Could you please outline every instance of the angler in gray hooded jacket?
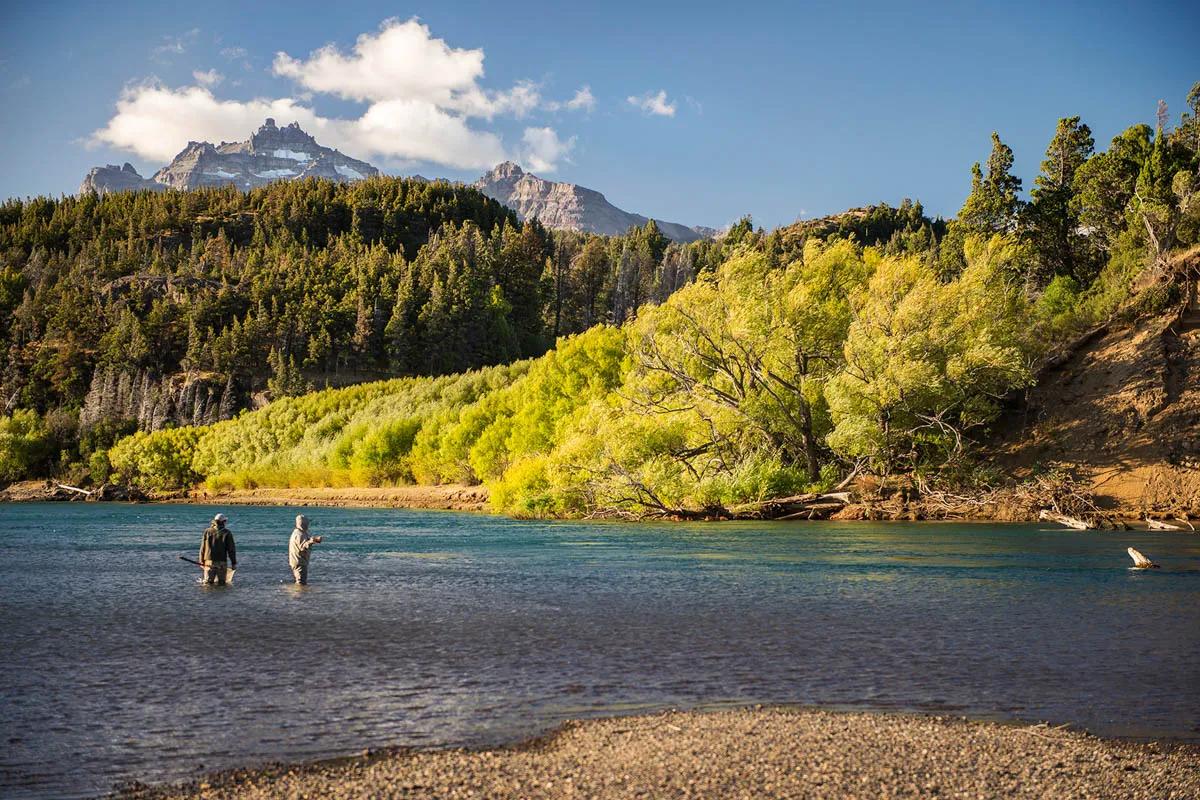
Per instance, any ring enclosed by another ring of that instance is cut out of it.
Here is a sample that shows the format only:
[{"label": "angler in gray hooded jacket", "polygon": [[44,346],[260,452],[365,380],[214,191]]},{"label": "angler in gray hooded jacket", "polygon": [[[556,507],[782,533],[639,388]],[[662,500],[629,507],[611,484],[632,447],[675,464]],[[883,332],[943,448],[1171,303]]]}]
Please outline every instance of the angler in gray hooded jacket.
[{"label": "angler in gray hooded jacket", "polygon": [[309,522],[306,516],[298,514],[289,543],[289,563],[297,585],[307,585],[309,561],[312,546],[322,541],[322,536],[310,536],[309,531]]}]

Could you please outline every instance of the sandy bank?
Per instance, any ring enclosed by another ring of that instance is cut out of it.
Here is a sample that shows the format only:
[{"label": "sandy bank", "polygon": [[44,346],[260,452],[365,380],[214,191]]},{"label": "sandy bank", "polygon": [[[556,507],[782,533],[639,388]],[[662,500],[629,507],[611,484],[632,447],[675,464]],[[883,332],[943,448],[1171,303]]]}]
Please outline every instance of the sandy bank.
[{"label": "sandy bank", "polygon": [[673,713],[569,723],[549,737],[502,750],[395,752],[307,765],[223,773],[190,785],[156,789],[131,787],[121,798],[468,798],[830,798],[925,797],[1017,798],[1200,798],[1200,746],[1117,742],[1044,726],[1021,727],[946,718],[780,709],[693,713]]},{"label": "sandy bank", "polygon": [[488,511],[486,487],[480,486],[444,485],[440,486],[420,486],[341,488],[263,488],[210,494],[200,491],[193,492],[182,502],[218,504],[347,507],[371,507],[481,511]]}]

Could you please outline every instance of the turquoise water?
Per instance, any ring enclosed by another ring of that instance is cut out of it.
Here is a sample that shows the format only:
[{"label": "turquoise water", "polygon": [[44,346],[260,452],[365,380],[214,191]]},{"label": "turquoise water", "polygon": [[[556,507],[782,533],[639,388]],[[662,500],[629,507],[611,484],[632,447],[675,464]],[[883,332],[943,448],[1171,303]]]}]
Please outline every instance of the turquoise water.
[{"label": "turquoise water", "polygon": [[[234,588],[204,588],[177,555],[195,557],[201,531],[215,510],[204,506],[0,505],[0,669],[0,796],[96,795],[125,780],[170,781],[221,767],[345,754],[378,745],[498,744],[539,732],[566,718],[645,709],[763,702],[938,711],[983,717],[1068,722],[1100,734],[1200,739],[1200,535],[1185,533],[1082,533],[1015,525],[828,523],[640,524],[522,522],[484,516],[409,511],[309,509],[313,531],[329,535],[313,556],[311,587],[287,586],[286,543],[295,509],[227,508],[241,561]],[[1164,566],[1154,573],[1128,570],[1131,544]]]}]

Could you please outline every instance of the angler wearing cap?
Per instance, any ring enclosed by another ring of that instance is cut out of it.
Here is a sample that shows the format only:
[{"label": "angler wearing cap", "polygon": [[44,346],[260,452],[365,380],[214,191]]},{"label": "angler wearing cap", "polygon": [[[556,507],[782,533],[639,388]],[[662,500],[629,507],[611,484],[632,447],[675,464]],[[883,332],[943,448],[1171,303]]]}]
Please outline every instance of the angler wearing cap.
[{"label": "angler wearing cap", "polygon": [[289,542],[289,565],[292,570],[296,585],[307,585],[309,561],[312,546],[322,541],[322,536],[310,536],[309,531],[309,522],[306,516],[301,514],[296,517],[296,523]]},{"label": "angler wearing cap", "polygon": [[227,519],[224,514],[218,513],[204,532],[199,553],[199,563],[204,569],[204,580],[206,584],[226,585],[228,568],[236,569],[237,565],[236,547],[232,533],[226,526]]}]

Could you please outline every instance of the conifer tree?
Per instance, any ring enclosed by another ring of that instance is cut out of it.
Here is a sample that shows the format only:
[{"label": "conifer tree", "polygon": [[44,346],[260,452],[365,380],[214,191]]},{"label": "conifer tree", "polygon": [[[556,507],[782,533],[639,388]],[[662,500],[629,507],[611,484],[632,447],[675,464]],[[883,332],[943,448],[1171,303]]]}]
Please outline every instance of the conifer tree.
[{"label": "conifer tree", "polygon": [[1166,255],[1175,243],[1175,232],[1179,219],[1179,209],[1173,193],[1173,181],[1176,171],[1170,147],[1161,127],[1156,132],[1153,146],[1138,175],[1130,210],[1135,219],[1141,223],[1154,260],[1161,267],[1166,267]]},{"label": "conifer tree", "polygon": [[977,161],[972,167],[971,190],[956,218],[949,226],[941,248],[942,275],[949,276],[957,275],[966,265],[963,249],[967,236],[974,234],[988,236],[1015,231],[1022,206],[1020,198],[1021,180],[1011,173],[1014,162],[1012,149],[1002,142],[998,134],[994,131],[991,135],[992,147],[985,172]]},{"label": "conifer tree", "polygon": [[1112,140],[1107,151],[1095,155],[1077,170],[1074,181],[1073,209],[1077,215],[1080,225],[1103,241],[1107,248],[1125,228],[1128,205],[1133,196],[1138,176],[1152,148],[1153,132],[1146,124],[1131,126]]},{"label": "conifer tree", "polygon": [[1094,253],[1080,227],[1077,204],[1073,203],[1075,174],[1091,156],[1094,146],[1090,128],[1076,116],[1059,120],[1055,134],[1048,147],[1031,195],[1027,233],[1034,250],[1033,270],[1027,277],[1027,283],[1042,287],[1053,275],[1060,274],[1071,276],[1082,284],[1090,283],[1096,268]]}]

